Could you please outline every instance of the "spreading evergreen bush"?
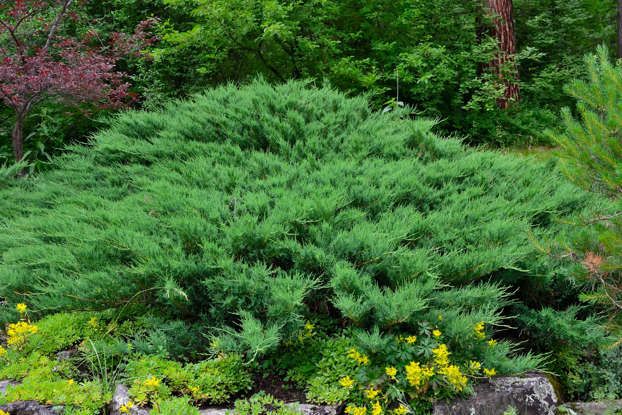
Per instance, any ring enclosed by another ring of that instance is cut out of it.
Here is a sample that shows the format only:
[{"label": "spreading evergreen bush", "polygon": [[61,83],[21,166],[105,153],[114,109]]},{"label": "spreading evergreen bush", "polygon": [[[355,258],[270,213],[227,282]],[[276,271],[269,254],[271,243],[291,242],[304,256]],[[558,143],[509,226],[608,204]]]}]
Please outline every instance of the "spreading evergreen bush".
[{"label": "spreading evergreen bush", "polygon": [[[214,89],[185,102],[172,103],[160,112],[129,112],[114,120],[111,127],[95,136],[89,147],[78,147],[53,162],[53,168],[36,178],[6,183],[0,193],[0,295],[9,305],[3,312],[7,320],[16,302],[27,302],[35,313],[114,309],[122,317],[158,314],[164,320],[183,321],[203,327],[213,349],[245,353],[250,360],[295,337],[306,320],[329,319],[333,324],[394,334],[430,330],[430,321],[441,330],[452,351],[468,348],[478,322],[497,328],[519,303],[528,309],[562,309],[575,300],[566,282],[574,265],[565,265],[542,248],[544,242],[568,231],[562,222],[584,210],[600,208],[600,202],[559,177],[552,164],[465,148],[458,140],[436,137],[432,120],[410,118],[405,112],[375,113],[363,98],[349,98],[328,88],[315,89],[297,81],[274,87],[259,80],[241,88],[231,85]],[[500,371],[516,369],[498,356]],[[566,292],[560,295],[553,288],[564,285]],[[508,353],[512,347],[504,345],[498,349]]]}]

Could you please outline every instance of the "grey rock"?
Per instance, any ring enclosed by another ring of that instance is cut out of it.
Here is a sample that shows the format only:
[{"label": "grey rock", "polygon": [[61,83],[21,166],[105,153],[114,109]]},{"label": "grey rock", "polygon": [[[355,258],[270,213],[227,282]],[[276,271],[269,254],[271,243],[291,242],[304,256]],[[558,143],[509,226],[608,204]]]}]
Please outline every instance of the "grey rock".
[{"label": "grey rock", "polygon": [[[57,415],[64,412],[64,408],[61,406],[56,406],[42,405],[35,401],[18,401],[3,405],[0,406],[0,410],[7,412],[11,415]],[[0,381],[0,394],[6,394],[7,388],[10,386],[18,385],[20,383],[9,380]]]},{"label": "grey rock", "polygon": [[71,359],[72,358],[77,354],[77,350],[64,350],[66,351],[61,351],[56,353],[57,360],[60,362]]},{"label": "grey rock", "polygon": [[18,384],[19,383],[9,380],[2,380],[4,381],[0,381],[0,393],[1,395],[5,395],[9,386],[13,386]]},{"label": "grey rock", "polygon": [[337,406],[321,406],[306,404],[293,404],[296,405],[300,412],[305,415],[337,415]]},{"label": "grey rock", "polygon": [[[129,393],[128,388],[124,385],[118,384],[115,389],[111,402],[109,405],[109,415],[122,415],[121,411],[121,407],[130,401]],[[130,411],[130,415],[148,415],[149,411],[148,409],[137,407],[139,406],[133,406]]]},{"label": "grey rock", "polygon": [[230,409],[216,408],[207,408],[202,410],[198,412],[202,415],[226,415],[232,412],[232,410]]},{"label": "grey rock", "polygon": [[609,401],[585,402],[580,402],[566,403],[559,411],[560,414],[577,415],[613,415],[618,411],[622,414],[622,400],[611,400]]},{"label": "grey rock", "polygon": [[42,405],[35,401],[19,401],[0,406],[0,410],[7,412],[11,415],[59,415],[63,413],[64,409],[58,406],[56,407]]},{"label": "grey rock", "polygon": [[529,374],[522,377],[502,377],[494,378],[487,382],[475,386],[475,395],[469,398],[455,401],[436,404],[432,415],[501,415],[511,407],[517,408],[519,415],[555,415],[558,401],[553,385],[545,376],[538,374]]}]

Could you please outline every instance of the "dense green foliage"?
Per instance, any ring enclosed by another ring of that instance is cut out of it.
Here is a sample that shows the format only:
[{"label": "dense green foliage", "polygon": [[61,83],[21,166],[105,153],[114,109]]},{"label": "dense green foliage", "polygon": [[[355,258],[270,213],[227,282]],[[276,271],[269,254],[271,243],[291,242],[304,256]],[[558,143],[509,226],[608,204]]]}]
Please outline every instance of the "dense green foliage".
[{"label": "dense green foliage", "polygon": [[8,325],[7,347],[0,346],[0,378],[16,381],[0,399],[0,404],[22,400],[33,400],[41,403],[66,406],[67,414],[86,415],[100,414],[102,409],[110,400],[117,383],[121,381],[129,385],[130,405],[149,405],[160,415],[197,414],[196,404],[222,404],[235,395],[246,392],[250,386],[250,374],[238,355],[221,356],[184,365],[179,362],[137,352],[132,345],[140,336],[140,323],[133,321],[119,325],[108,313],[84,312],[53,314],[33,323],[29,321],[29,313],[24,311],[20,315],[19,321]]},{"label": "dense green foliage", "polygon": [[300,2],[229,0],[192,1],[164,0],[168,8],[186,19],[168,19],[161,27],[162,41],[154,52],[155,61],[150,72],[157,80],[162,92],[191,90],[229,80],[245,80],[259,73],[275,81],[310,77],[320,81],[326,79],[341,90],[371,95],[376,106],[381,106],[396,100],[399,76],[399,100],[414,106],[424,115],[443,118],[443,126],[447,131],[465,133],[473,143],[513,144],[538,143],[542,126],[554,123],[560,105],[569,102],[561,90],[563,85],[583,70],[582,57],[601,43],[613,44],[615,36],[615,2],[599,0],[549,1],[514,0],[520,78],[524,102],[508,112],[497,109],[497,101],[504,87],[486,67],[497,51],[496,41],[491,35],[489,14],[481,2],[467,0],[373,1],[362,4],[356,1],[314,1]]},{"label": "dense green foliage", "polygon": [[[47,101],[26,119],[26,162],[11,166],[10,111],[0,109],[0,323],[7,324],[0,336],[0,379],[14,380],[0,404],[22,399],[66,406],[67,414],[98,415],[120,381],[128,386],[130,399],[121,410],[126,413],[134,406],[149,407],[155,415],[198,415],[197,406],[233,404],[239,415],[292,414],[296,411],[268,393],[293,388],[314,403],[343,404],[347,415],[428,413],[435,402],[470,395],[476,382],[495,376],[545,369],[557,376],[564,399],[622,399],[622,346],[619,339],[622,304],[620,190],[622,186],[622,63],[611,61],[615,37],[615,0],[513,0],[520,98],[503,111],[498,105],[505,86],[492,64],[500,49],[486,2],[467,0],[364,1],[338,0],[103,0],[77,3],[57,34],[104,43],[118,32],[131,33],[139,22],[154,17],[157,42],[118,64],[130,81],[133,111],[114,115],[109,109],[86,106],[72,109]],[[520,146],[559,144],[559,151],[539,150],[540,158],[527,155],[532,150],[481,151],[467,145]]]},{"label": "dense green foliage", "polygon": [[[291,2],[268,0],[192,0],[103,0],[87,3],[76,9],[82,19],[64,29],[73,35],[95,29],[103,40],[113,31],[130,32],[144,18],[155,17],[161,19],[156,31],[161,40],[150,52],[152,59],[123,62],[121,69],[127,71],[134,90],[140,97],[137,103],[152,108],[162,106],[172,97],[181,97],[227,81],[245,82],[259,75],[276,82],[297,78],[311,78],[320,83],[326,80],[338,89],[354,94],[362,93],[371,96],[376,109],[396,103],[399,76],[399,100],[415,107],[423,115],[441,118],[443,131],[467,136],[470,142],[509,145],[524,145],[546,141],[541,133],[544,127],[555,125],[558,108],[571,103],[562,85],[583,72],[582,57],[600,44],[615,45],[615,0],[514,0],[522,102],[508,111],[498,110],[496,101],[502,91],[502,84],[486,68],[497,50],[496,41],[491,35],[490,18],[482,2],[467,0],[370,1],[363,3],[343,0]],[[27,148],[33,159],[44,159],[62,149],[66,143],[83,142],[86,136],[100,125],[98,111],[92,108],[77,112],[54,106],[45,106],[28,120]],[[10,157],[10,126],[8,114],[0,113],[0,160]]]},{"label": "dense green foliage", "polygon": [[[222,404],[228,402],[233,395],[250,389],[251,380],[247,370],[243,366],[240,357],[235,355],[231,355],[183,366],[177,362],[152,356],[144,356],[128,362],[125,371],[125,375],[131,383],[130,394],[135,402],[141,404],[153,403],[159,400],[170,398],[172,394],[178,395],[184,393],[192,397],[193,401],[214,404]],[[149,383],[149,379],[157,379],[160,383],[155,387]]]},{"label": "dense green foliage", "polygon": [[[585,79],[576,80],[568,86],[568,92],[577,99],[576,118],[568,107],[562,113],[563,129],[558,132],[550,132],[551,137],[561,146],[560,156],[566,174],[584,188],[607,195],[616,201],[616,205],[619,206],[622,183],[622,148],[620,126],[622,118],[622,67],[610,62],[606,49],[601,48],[596,55],[587,56],[586,60],[589,76]],[[600,287],[598,294],[591,296],[591,300],[605,304],[617,312],[622,311],[622,279],[620,273],[622,266],[622,258],[619,253],[622,245],[622,223],[618,213],[611,215],[603,215],[585,224],[596,229],[599,238],[581,238],[575,241],[575,248],[586,269],[587,277]]]},{"label": "dense green foliage", "polygon": [[[1,191],[2,227],[11,230],[0,235],[0,293],[11,305],[24,300],[38,313],[91,309],[114,309],[122,317],[158,314],[162,323],[195,325],[212,338],[211,350],[242,353],[251,361],[297,338],[306,320],[328,319],[332,332],[337,325],[354,327],[355,344],[371,356],[401,333],[426,338],[436,328],[459,363],[474,359],[502,373],[520,372],[538,366],[538,359],[514,355],[512,342],[500,341],[494,349],[478,346],[472,330],[482,321],[490,334],[518,312],[525,325],[521,337],[542,336],[530,320],[553,326],[577,300],[581,287],[567,288],[578,267],[546,254],[540,244],[571,232],[564,223],[580,213],[588,214],[607,205],[563,180],[550,165],[497,153],[469,150],[453,139],[442,139],[431,133],[432,121],[408,118],[405,112],[375,113],[362,98],[351,99],[329,89],[307,89],[301,82],[275,87],[257,82],[239,89],[233,86],[214,89],[187,102],[177,102],[159,112],[131,112],[118,118],[87,147],[74,147],[71,154],[56,159],[54,168],[39,177],[9,184]],[[571,318],[561,330],[570,331],[585,346],[583,358],[590,354],[583,327],[597,321]],[[549,352],[560,345],[548,345],[535,350]],[[604,342],[607,335],[601,330],[595,341]],[[430,352],[435,344],[416,349]],[[165,332],[160,340],[154,342],[167,345]],[[15,313],[5,308],[7,318]]]},{"label": "dense green foliage", "polygon": [[[590,218],[579,223],[586,231],[569,241],[574,256],[584,266],[583,279],[594,286],[597,290],[581,295],[584,301],[599,306],[611,315],[610,323],[619,328],[620,322],[619,314],[622,309],[622,285],[620,248],[622,244],[622,223],[620,219],[620,191],[622,187],[621,164],[622,152],[620,126],[622,119],[622,66],[610,62],[606,48],[600,48],[597,54],[586,56],[587,77],[572,81],[566,91],[578,101],[574,113],[567,107],[562,114],[562,128],[548,133],[561,148],[559,152],[563,168],[567,176],[586,189],[606,195],[612,199],[617,213]],[[619,396],[622,392],[620,358],[620,341],[616,346],[603,348],[596,359],[600,364],[583,367],[577,371],[570,369],[568,375],[570,391],[585,398],[611,398]],[[559,357],[568,361],[567,368],[572,368],[577,355],[576,339],[565,338],[566,351]],[[574,320],[575,312],[570,317]]]}]

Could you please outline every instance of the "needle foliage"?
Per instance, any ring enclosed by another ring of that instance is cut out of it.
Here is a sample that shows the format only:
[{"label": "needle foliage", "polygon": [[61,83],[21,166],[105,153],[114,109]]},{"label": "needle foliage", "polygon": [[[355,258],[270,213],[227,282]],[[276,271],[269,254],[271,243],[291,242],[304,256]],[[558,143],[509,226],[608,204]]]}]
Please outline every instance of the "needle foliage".
[{"label": "needle foliage", "polygon": [[11,304],[24,301],[40,314],[74,310],[115,309],[125,317],[153,313],[202,325],[216,347],[260,356],[295,336],[307,319],[329,319],[333,324],[394,333],[413,330],[443,314],[439,325],[455,350],[469,346],[467,340],[478,322],[499,326],[511,313],[510,304],[521,303],[530,310],[547,305],[557,310],[576,300],[570,287],[562,295],[554,288],[565,285],[571,270],[541,248],[539,242],[567,232],[563,221],[583,211],[597,208],[601,202],[564,180],[551,164],[466,148],[459,141],[436,137],[432,120],[409,118],[405,112],[374,113],[364,98],[351,98],[327,88],[312,88],[296,81],[274,87],[260,80],[243,87],[223,86],[156,112],[127,112],[116,119],[110,128],[96,135],[89,147],[78,147],[54,161],[52,169],[31,180],[11,182],[0,191],[0,295]]}]

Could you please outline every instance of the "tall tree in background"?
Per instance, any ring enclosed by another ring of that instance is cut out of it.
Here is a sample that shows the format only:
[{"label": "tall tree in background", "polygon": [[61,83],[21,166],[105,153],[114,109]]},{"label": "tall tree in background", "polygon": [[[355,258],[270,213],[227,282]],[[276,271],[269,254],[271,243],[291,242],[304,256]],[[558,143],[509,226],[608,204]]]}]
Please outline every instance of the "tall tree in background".
[{"label": "tall tree in background", "polygon": [[24,158],[24,124],[28,115],[34,106],[47,99],[55,99],[70,103],[92,102],[101,105],[118,106],[126,101],[129,85],[123,80],[124,74],[116,70],[116,64],[121,57],[137,52],[147,39],[146,30],[151,21],[142,22],[131,37],[114,33],[109,43],[103,44],[94,32],[88,33],[81,38],[65,35],[61,29],[67,17],[76,17],[69,13],[74,0],[16,0],[8,3],[0,3],[0,102],[13,110],[15,119],[12,134],[12,145],[16,163]]},{"label": "tall tree in background", "polygon": [[518,84],[519,76],[517,66],[515,61],[516,47],[516,38],[514,26],[513,7],[513,0],[487,0],[488,9],[491,15],[494,27],[494,34],[498,41],[499,50],[497,55],[491,63],[492,70],[499,76],[505,87],[503,95],[498,101],[499,108],[505,109],[509,107],[512,102],[517,102],[520,98],[520,89]]}]

